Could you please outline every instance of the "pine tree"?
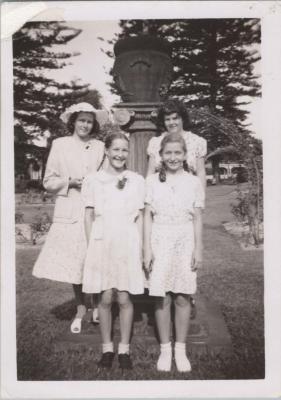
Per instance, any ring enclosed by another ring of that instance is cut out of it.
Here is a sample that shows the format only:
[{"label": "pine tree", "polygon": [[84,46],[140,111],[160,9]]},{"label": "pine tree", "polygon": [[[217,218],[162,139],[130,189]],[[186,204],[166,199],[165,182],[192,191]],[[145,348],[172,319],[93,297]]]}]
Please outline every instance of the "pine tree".
[{"label": "pine tree", "polygon": [[50,132],[52,137],[60,135],[64,133],[64,128],[58,117],[64,108],[73,102],[77,98],[88,92],[88,85],[74,81],[70,83],[59,83],[45,75],[47,70],[60,69],[70,63],[70,58],[78,54],[55,51],[53,45],[64,45],[81,33],[81,30],[71,28],[60,22],[32,22],[26,24],[18,31],[13,36],[13,61],[14,83],[14,110],[15,126],[21,126],[25,133],[29,135],[30,139],[40,136],[47,130]]},{"label": "pine tree", "polygon": [[[165,38],[172,44],[172,59],[174,67],[174,75],[168,95],[177,97],[183,100],[189,109],[207,107],[211,113],[232,120],[248,137],[249,133],[245,126],[248,111],[240,107],[248,103],[247,98],[260,96],[260,89],[257,79],[253,72],[255,62],[259,60],[258,45],[260,41],[260,25],[257,19],[201,19],[187,20],[120,20],[122,31],[118,38],[147,33]],[[195,130],[207,139],[210,150],[229,144],[229,138],[216,129],[206,119],[203,124],[200,120],[195,118]]]}]

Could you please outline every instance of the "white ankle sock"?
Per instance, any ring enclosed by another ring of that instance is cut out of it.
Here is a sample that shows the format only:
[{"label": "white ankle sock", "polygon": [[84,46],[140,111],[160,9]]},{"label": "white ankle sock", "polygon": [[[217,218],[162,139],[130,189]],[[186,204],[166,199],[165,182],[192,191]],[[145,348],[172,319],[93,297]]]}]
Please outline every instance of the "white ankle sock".
[{"label": "white ankle sock", "polygon": [[127,344],[119,343],[118,348],[118,354],[127,354],[125,353],[129,354],[129,344]]},{"label": "white ankle sock", "polygon": [[110,343],[103,343],[102,346],[102,352],[104,353],[109,352],[113,352],[113,342],[108,342]]},{"label": "white ankle sock", "polygon": [[191,366],[189,361],[186,355],[186,345],[185,343],[175,342],[175,360],[177,368],[179,372],[187,372],[191,371]]},{"label": "white ankle sock", "polygon": [[157,370],[160,371],[170,371],[171,369],[172,355],[172,351],[171,342],[167,342],[169,343],[161,344],[160,345],[160,355],[158,359],[157,366]]}]

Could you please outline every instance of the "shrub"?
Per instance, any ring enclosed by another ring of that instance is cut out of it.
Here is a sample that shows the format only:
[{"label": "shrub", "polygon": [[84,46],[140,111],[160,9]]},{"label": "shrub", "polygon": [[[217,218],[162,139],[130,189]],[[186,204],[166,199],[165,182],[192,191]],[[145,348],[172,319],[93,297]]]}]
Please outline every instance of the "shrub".
[{"label": "shrub", "polygon": [[33,238],[33,244],[36,244],[37,239],[44,235],[49,231],[51,224],[51,218],[47,212],[46,214],[46,212],[41,215],[36,215],[34,219],[34,221],[31,225],[34,233]]},{"label": "shrub", "polygon": [[253,239],[254,245],[258,246],[262,241],[260,237],[259,225],[263,220],[263,214],[258,211],[263,209],[263,205],[262,203],[263,199],[262,194],[257,191],[255,186],[249,186],[247,190],[243,191],[241,189],[238,185],[237,194],[237,204],[231,204],[231,210],[233,214],[239,222],[245,223],[249,225],[249,234]]},{"label": "shrub", "polygon": [[15,223],[18,224],[23,223],[24,221],[24,213],[23,213],[19,211],[18,210],[15,214]]}]

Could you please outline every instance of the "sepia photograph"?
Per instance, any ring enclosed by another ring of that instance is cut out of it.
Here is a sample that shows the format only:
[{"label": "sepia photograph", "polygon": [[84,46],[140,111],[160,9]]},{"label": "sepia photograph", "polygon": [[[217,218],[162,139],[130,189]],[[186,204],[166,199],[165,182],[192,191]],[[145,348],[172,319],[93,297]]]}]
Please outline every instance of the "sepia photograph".
[{"label": "sepia photograph", "polygon": [[[277,232],[273,240],[275,214],[265,187],[272,187],[276,172],[267,181],[269,138],[265,123],[267,92],[265,66],[269,65],[263,14],[268,8],[253,10],[244,6],[258,2],[231,2],[233,12],[223,12],[216,2],[89,2],[6,3],[6,31],[2,29],[1,44],[7,55],[6,76],[1,69],[2,104],[8,92],[1,137],[4,148],[1,169],[5,193],[1,208],[3,220],[1,236],[2,258],[2,282],[7,282],[2,300],[1,327],[10,304],[11,333],[5,325],[2,336],[2,369],[11,345],[12,363],[4,374],[4,393],[11,398],[8,388],[14,380],[15,394],[40,398],[48,395],[62,398],[170,396],[180,398],[241,395],[258,397],[278,388],[279,360],[272,369],[268,360],[280,353],[280,345],[273,341],[280,330],[280,316],[274,321],[267,313],[280,314],[280,294],[272,291],[281,273],[267,246],[281,235]],[[270,142],[272,159],[277,157],[278,144]],[[136,3],[152,6],[146,15]],[[54,385],[60,382],[64,384],[57,393]],[[278,129],[270,121],[271,135]],[[236,12],[238,3],[245,12]],[[272,334],[270,352],[267,344]],[[138,389],[145,380],[143,392]],[[211,3],[218,12],[211,12]]]}]

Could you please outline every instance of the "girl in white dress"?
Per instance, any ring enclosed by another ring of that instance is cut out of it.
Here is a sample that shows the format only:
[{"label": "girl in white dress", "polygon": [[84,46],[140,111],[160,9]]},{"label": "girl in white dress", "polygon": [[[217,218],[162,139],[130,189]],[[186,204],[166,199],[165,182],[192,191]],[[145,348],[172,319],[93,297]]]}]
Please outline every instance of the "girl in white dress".
[{"label": "girl in white dress", "polygon": [[189,297],[196,292],[196,270],[200,267],[202,260],[202,224],[201,211],[204,206],[204,192],[199,178],[185,171],[186,167],[186,144],[182,136],[176,133],[167,135],[163,138],[160,148],[160,154],[162,161],[160,172],[149,176],[146,183],[146,202],[144,222],[144,263],[146,271],[150,273],[149,282],[149,295],[157,296],[155,314],[159,334],[161,351],[157,364],[158,371],[167,371],[171,370],[172,350],[170,339],[170,315],[171,301],[174,300],[175,310],[175,330],[176,334],[175,351],[175,358],[177,369],[183,373],[191,370],[190,363],[186,355],[185,345],[189,324],[191,306]]},{"label": "girl in white dress", "polygon": [[[84,261],[86,252],[86,240],[84,228],[84,205],[81,195],[81,184],[85,175],[97,170],[103,158],[104,150],[104,143],[94,138],[99,130],[99,121],[104,115],[104,111],[96,109],[88,103],[80,103],[71,106],[62,114],[61,118],[66,124],[71,135],[55,139],[52,144],[46,167],[43,184],[47,191],[57,195],[52,224],[43,247],[33,269],[33,275],[39,278],[45,278],[57,281],[69,283],[73,285],[77,308],[77,313],[71,325],[71,331],[76,334],[81,331],[81,320],[86,311],[85,300],[82,291],[82,281]],[[94,316],[97,317],[97,308]]]},{"label": "girl in white dress", "polygon": [[[205,162],[205,158],[207,151],[207,143],[205,139],[195,134],[190,131],[190,121],[188,111],[183,103],[176,99],[169,99],[158,110],[156,123],[158,131],[158,135],[150,139],[147,149],[148,158],[148,168],[147,175],[157,172],[160,168],[161,164],[161,158],[159,153],[161,140],[169,133],[179,133],[184,139],[186,144],[187,152],[186,160],[190,172],[198,176],[205,191],[206,183]],[[192,316],[195,317],[196,311],[194,298],[190,296],[190,299],[192,307]]]},{"label": "girl in white dress", "polygon": [[111,368],[114,356],[113,345],[111,334],[112,320],[111,309],[113,297],[113,292],[117,291],[117,300],[119,304],[121,340],[118,347],[118,358],[120,367],[130,369],[132,365],[129,353],[129,343],[133,317],[133,306],[130,294],[142,294],[144,290],[142,263],[142,210],[144,206],[144,179],[136,173],[126,169],[126,162],[128,158],[129,144],[127,137],[123,133],[117,132],[108,136],[105,141],[105,150],[108,166],[103,170],[92,176],[87,176],[83,185],[83,191],[86,209],[85,216],[85,227],[88,244],[88,248],[85,263],[83,281],[83,291],[87,293],[100,293],[99,310],[100,325],[102,340],[102,357],[99,363],[100,367]]}]

